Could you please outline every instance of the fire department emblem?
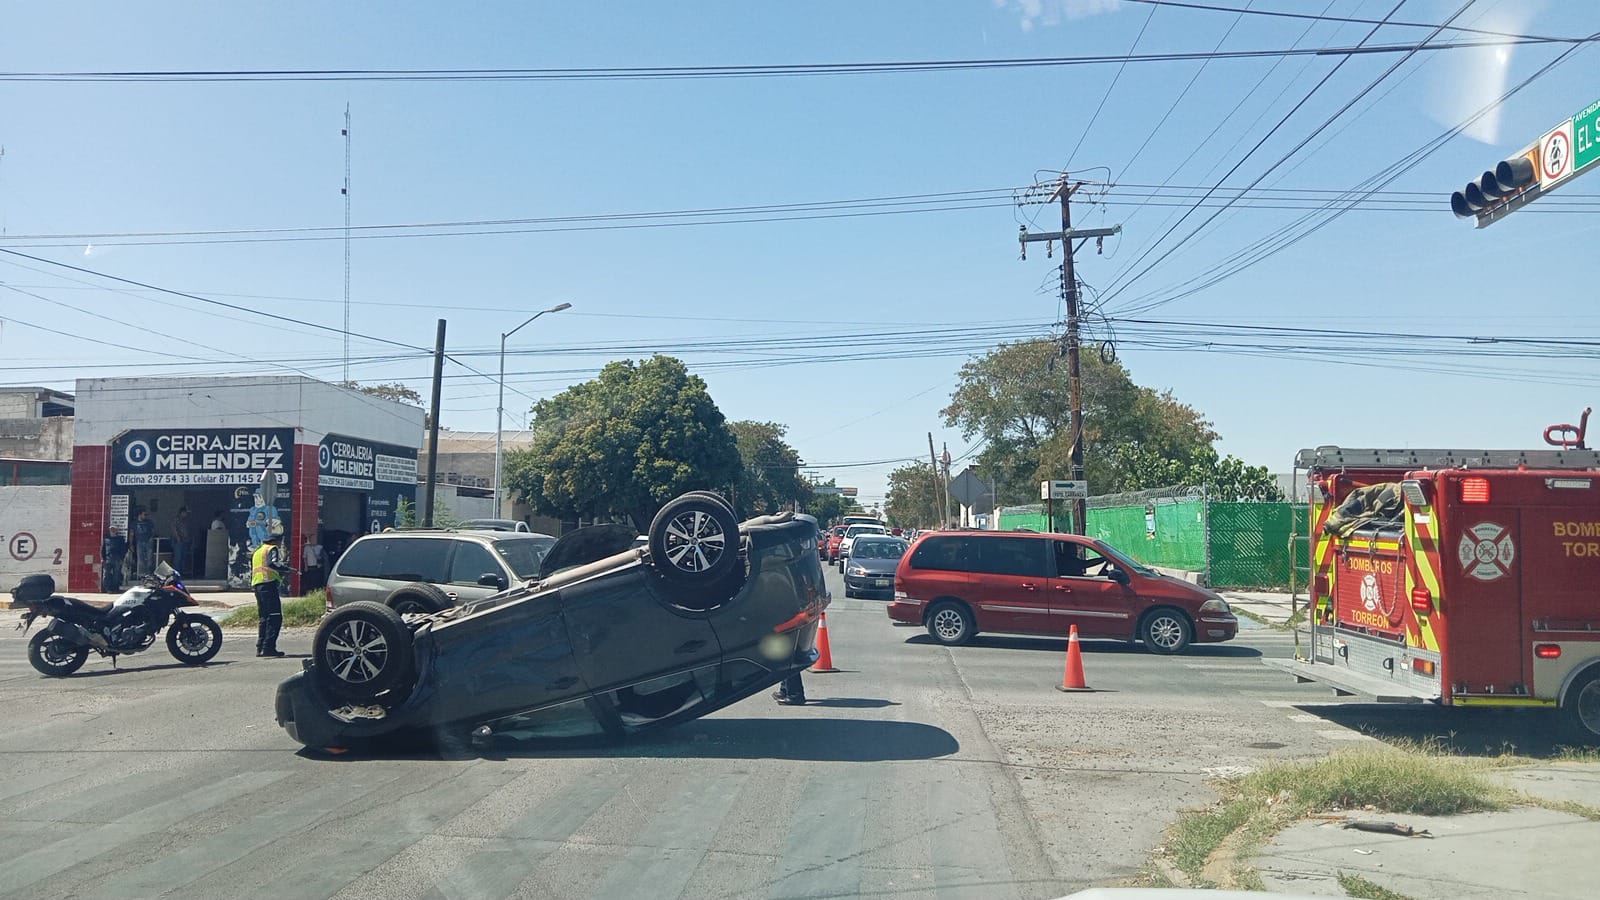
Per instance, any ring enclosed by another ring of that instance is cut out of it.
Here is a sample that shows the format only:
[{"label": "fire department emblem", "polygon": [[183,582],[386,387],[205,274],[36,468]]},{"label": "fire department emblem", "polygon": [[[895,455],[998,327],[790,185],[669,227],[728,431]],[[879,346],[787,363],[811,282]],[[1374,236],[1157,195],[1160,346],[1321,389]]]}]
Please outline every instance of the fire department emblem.
[{"label": "fire department emblem", "polygon": [[1367,611],[1372,612],[1377,611],[1381,598],[1381,592],[1376,576],[1369,573],[1364,577],[1360,587],[1360,596]]},{"label": "fire department emblem", "polygon": [[1511,536],[1503,526],[1488,521],[1474,526],[1463,535],[1458,546],[1458,554],[1461,565],[1466,574],[1481,581],[1492,581],[1508,574],[1515,557],[1515,548]]}]

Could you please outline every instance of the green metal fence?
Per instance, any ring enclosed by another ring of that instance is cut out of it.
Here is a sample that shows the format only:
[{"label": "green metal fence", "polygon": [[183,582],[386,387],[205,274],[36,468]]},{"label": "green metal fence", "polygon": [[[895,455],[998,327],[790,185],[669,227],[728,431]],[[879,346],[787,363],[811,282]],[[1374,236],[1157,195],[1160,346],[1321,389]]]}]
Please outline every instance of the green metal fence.
[{"label": "green metal fence", "polygon": [[[1154,502],[1149,506],[1124,506],[1090,509],[1087,515],[1087,533],[1116,547],[1149,565],[1200,571],[1205,569],[1205,529],[1204,500]],[[1154,532],[1149,528],[1152,509],[1154,517]]]},{"label": "green metal fence", "polygon": [[1292,562],[1290,542],[1295,516],[1295,506],[1288,503],[1212,502],[1208,504],[1210,527],[1208,579],[1215,587],[1288,587]]}]

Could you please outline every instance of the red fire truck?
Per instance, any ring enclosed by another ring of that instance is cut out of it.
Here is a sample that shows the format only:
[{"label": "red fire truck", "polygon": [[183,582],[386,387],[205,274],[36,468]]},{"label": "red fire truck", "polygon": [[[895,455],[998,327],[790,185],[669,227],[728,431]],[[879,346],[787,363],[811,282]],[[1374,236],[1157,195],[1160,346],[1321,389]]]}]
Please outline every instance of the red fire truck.
[{"label": "red fire truck", "polygon": [[1583,448],[1580,428],[1579,437],[1556,449],[1520,451],[1391,450],[1326,447],[1301,451],[1296,460],[1311,489],[1310,659],[1273,662],[1302,680],[1326,683],[1342,694],[1393,702],[1551,707],[1560,711],[1579,739],[1600,741],[1600,452]]}]

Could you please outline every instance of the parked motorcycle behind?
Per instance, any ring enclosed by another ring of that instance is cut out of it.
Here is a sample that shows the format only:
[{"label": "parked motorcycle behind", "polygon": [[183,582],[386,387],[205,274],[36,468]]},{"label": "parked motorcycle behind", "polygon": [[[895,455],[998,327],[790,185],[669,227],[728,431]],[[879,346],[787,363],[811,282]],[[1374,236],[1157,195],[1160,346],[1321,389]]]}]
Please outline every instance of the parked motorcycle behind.
[{"label": "parked motorcycle behind", "polygon": [[201,665],[214,658],[220,649],[223,636],[219,625],[208,616],[184,612],[181,607],[199,606],[182,583],[180,574],[163,561],[144,585],[129,588],[108,607],[56,594],[54,579],[47,575],[25,576],[11,593],[16,603],[27,608],[18,627],[28,631],[37,618],[50,617],[50,623],[29,641],[28,658],[35,669],[48,676],[67,676],[83,666],[91,649],[116,663],[117,656],[140,652],[151,647],[162,630],[166,628],[166,644],[172,656],[185,665]]}]

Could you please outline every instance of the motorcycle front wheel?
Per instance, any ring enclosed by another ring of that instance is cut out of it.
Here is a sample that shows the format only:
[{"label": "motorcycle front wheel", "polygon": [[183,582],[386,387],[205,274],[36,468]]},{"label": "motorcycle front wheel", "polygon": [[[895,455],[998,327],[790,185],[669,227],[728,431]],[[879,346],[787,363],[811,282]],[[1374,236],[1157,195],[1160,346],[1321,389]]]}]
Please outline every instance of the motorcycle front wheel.
[{"label": "motorcycle front wheel", "polygon": [[88,656],[88,648],[83,647],[58,634],[44,631],[35,635],[29,642],[28,651],[29,661],[35,669],[44,675],[58,677],[70,675],[84,664]]},{"label": "motorcycle front wheel", "polygon": [[168,629],[166,641],[169,651],[174,658],[187,665],[201,665],[215,657],[220,650],[222,639],[221,627],[208,616],[193,616],[179,619]]}]

